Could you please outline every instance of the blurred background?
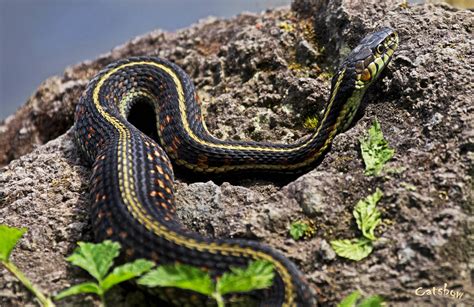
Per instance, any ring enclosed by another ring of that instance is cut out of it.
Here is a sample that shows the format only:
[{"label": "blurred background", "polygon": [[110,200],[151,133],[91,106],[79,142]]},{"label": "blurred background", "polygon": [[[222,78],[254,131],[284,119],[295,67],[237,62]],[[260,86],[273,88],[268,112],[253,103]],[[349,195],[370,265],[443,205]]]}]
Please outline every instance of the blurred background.
[{"label": "blurred background", "polygon": [[[260,12],[266,9],[290,4],[291,0],[0,0],[0,120],[4,119],[25,102],[43,80],[52,75],[62,73],[65,67],[88,59],[92,59],[137,36],[158,28],[171,31],[186,27],[195,22],[210,15],[220,17],[229,17],[245,11]],[[474,0],[444,0],[450,2],[465,3],[466,6],[474,7]],[[424,0],[408,0],[409,3],[420,3]]]},{"label": "blurred background", "polygon": [[61,74],[65,67],[88,59],[92,59],[137,36],[158,28],[171,31],[186,27],[207,16],[228,17],[236,15],[244,11],[260,12],[266,9],[290,4],[291,0],[116,0],[0,0],[0,121],[11,114],[26,101],[43,80],[55,74]]}]

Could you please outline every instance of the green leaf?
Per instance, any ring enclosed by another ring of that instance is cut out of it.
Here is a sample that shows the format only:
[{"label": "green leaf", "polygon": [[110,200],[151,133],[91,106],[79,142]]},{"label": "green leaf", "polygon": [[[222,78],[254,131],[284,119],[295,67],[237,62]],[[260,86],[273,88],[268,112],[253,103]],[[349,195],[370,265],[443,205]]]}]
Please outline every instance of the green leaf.
[{"label": "green leaf", "polygon": [[361,141],[361,149],[362,157],[366,166],[365,171],[365,175],[379,175],[385,163],[393,157],[395,151],[388,146],[388,142],[385,140],[378,121],[375,119],[373,123],[368,132],[368,136]]},{"label": "green leaf", "polygon": [[354,291],[343,299],[337,306],[340,307],[355,307],[357,302],[361,295],[361,294],[358,290]]},{"label": "green leaf", "polygon": [[60,293],[53,298],[56,300],[60,300],[68,296],[79,294],[88,293],[94,293],[100,295],[103,293],[102,290],[99,285],[93,282],[86,282],[84,283],[78,284],[60,292]]},{"label": "green leaf", "polygon": [[374,295],[364,299],[361,303],[358,304],[358,307],[380,307],[384,301],[382,297],[377,295]]},{"label": "green leaf", "polygon": [[150,287],[173,287],[190,290],[206,295],[211,296],[214,289],[214,284],[209,275],[205,272],[195,267],[182,264],[177,264],[173,265],[166,265],[160,266],[149,272],[138,280],[138,284],[144,285]]},{"label": "green leaf", "polygon": [[333,249],[337,255],[353,260],[358,261],[368,256],[372,252],[373,248],[372,242],[365,238],[358,238],[360,239],[344,240],[334,240],[330,242]]},{"label": "green leaf", "polygon": [[113,259],[119,255],[120,245],[119,243],[107,240],[97,244],[82,242],[78,243],[79,247],[75,250],[73,254],[66,259],[73,264],[82,268],[88,272],[97,280],[101,282],[113,264]]},{"label": "green leaf", "polygon": [[258,260],[250,263],[247,268],[231,268],[231,272],[225,272],[217,282],[217,291],[222,295],[229,293],[240,292],[244,292],[271,287],[274,277],[274,268],[272,262]]},{"label": "green leaf", "polygon": [[315,117],[307,117],[303,125],[306,129],[313,130],[317,128],[318,126],[319,120],[317,116],[313,116]]},{"label": "green leaf", "polygon": [[10,227],[6,225],[2,224],[0,227],[0,261],[8,261],[11,253],[13,249],[16,245],[19,240],[27,230],[26,228],[20,228]]},{"label": "green leaf", "polygon": [[337,306],[340,307],[378,307],[382,306],[383,300],[384,302],[383,298],[377,295],[374,295],[364,299],[359,303],[357,303],[361,296],[360,292],[356,290],[357,291],[354,291],[340,302]]},{"label": "green leaf", "polygon": [[309,225],[308,224],[301,221],[299,221],[292,223],[290,226],[290,232],[289,230],[291,237],[295,240],[297,240],[303,237],[308,229],[309,227]]},{"label": "green leaf", "polygon": [[375,228],[381,223],[380,212],[376,207],[377,202],[380,200],[383,195],[382,191],[377,188],[375,193],[368,196],[364,199],[359,200],[354,209],[353,214],[356,219],[357,224],[359,228],[367,239],[376,240],[374,232]]},{"label": "green leaf", "polygon": [[101,285],[104,292],[105,292],[112,287],[117,284],[130,279],[137,277],[150,270],[154,266],[154,262],[143,259],[138,259],[131,263],[129,263],[116,267],[104,280]]}]

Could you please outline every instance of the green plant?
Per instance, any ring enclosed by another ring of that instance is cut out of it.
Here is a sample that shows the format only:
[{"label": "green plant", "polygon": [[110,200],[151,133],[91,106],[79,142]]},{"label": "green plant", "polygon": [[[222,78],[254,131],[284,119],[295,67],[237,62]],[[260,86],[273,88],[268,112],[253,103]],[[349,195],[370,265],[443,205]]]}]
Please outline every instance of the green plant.
[{"label": "green plant", "polygon": [[67,296],[86,293],[93,293],[99,295],[101,302],[105,307],[105,293],[114,286],[124,281],[138,277],[147,272],[149,272],[138,280],[139,284],[151,287],[174,287],[194,291],[212,297],[218,302],[218,306],[224,306],[223,295],[233,292],[243,292],[270,287],[274,276],[273,264],[263,261],[257,261],[250,263],[247,269],[231,268],[231,272],[225,272],[215,283],[209,274],[196,267],[182,264],[166,265],[159,266],[150,272],[155,263],[142,259],[116,267],[109,273],[115,258],[119,255],[120,243],[109,241],[105,241],[98,244],[79,242],[79,247],[66,259],[73,264],[82,268],[95,278],[98,282],[85,282],[71,287],[59,293],[54,299],[59,300]]},{"label": "green plant", "polygon": [[209,274],[195,267],[183,264],[167,265],[160,266],[149,272],[138,280],[138,283],[150,287],[173,287],[190,290],[209,296],[215,299],[219,307],[225,306],[223,297],[225,294],[232,293],[246,292],[259,289],[263,289],[271,286],[274,276],[274,271],[273,266],[270,262],[264,261],[253,261],[245,268],[231,268],[231,271],[223,274],[215,283]]},{"label": "green plant", "polygon": [[153,262],[147,260],[141,259],[115,267],[112,272],[108,273],[112,266],[115,258],[119,255],[120,247],[119,243],[108,240],[98,244],[79,242],[79,246],[67,260],[73,264],[80,267],[86,271],[98,281],[96,282],[85,282],[71,287],[59,293],[55,298],[57,300],[73,295],[85,293],[93,293],[99,296],[104,307],[105,305],[105,294],[109,289],[118,284],[125,281],[139,276],[148,271],[154,266]]},{"label": "green plant", "polygon": [[372,241],[377,240],[374,234],[375,228],[381,223],[380,212],[376,206],[376,205],[383,195],[382,191],[377,188],[375,192],[364,199],[358,201],[353,211],[353,215],[355,218],[359,229],[361,230],[364,237]]},{"label": "green plant", "polygon": [[303,123],[304,128],[311,130],[313,130],[317,128],[318,126],[319,120],[317,116],[310,116],[306,118],[304,124]]},{"label": "green plant", "polygon": [[354,291],[342,300],[337,306],[340,307],[378,307],[382,306],[383,300],[383,298],[377,295],[374,295],[366,298],[362,300],[360,300],[361,296],[360,292],[356,290],[357,291]]},{"label": "green plant", "polygon": [[362,233],[363,237],[354,239],[334,240],[330,242],[333,249],[339,256],[358,261],[368,256],[373,251],[373,243],[376,239],[374,232],[376,227],[381,223],[380,212],[376,206],[377,203],[383,195],[382,191],[377,188],[376,192],[359,201],[354,208],[353,215],[355,218],[359,229]]},{"label": "green plant", "polygon": [[292,223],[289,230],[290,235],[294,240],[298,240],[304,237],[305,238],[309,238],[313,236],[315,232],[315,228],[314,224],[310,221],[303,220],[299,220]]},{"label": "green plant", "polygon": [[373,123],[368,132],[368,136],[360,141],[361,152],[365,165],[365,175],[379,175],[383,168],[386,162],[392,158],[394,154],[394,149],[390,148],[382,133],[379,122],[375,119]]},{"label": "green plant", "polygon": [[11,227],[2,224],[0,227],[0,263],[9,271],[30,291],[34,294],[39,301],[42,306],[46,306],[50,307],[55,306],[53,302],[40,291],[22,272],[16,265],[10,261],[10,256],[12,251],[16,245],[19,240],[27,230],[26,228],[19,228]]},{"label": "green plant", "polygon": [[359,238],[351,239],[334,240],[330,242],[331,245],[336,254],[342,257],[357,261],[361,260],[367,257],[371,253],[373,249],[373,245],[371,241],[363,237]]}]

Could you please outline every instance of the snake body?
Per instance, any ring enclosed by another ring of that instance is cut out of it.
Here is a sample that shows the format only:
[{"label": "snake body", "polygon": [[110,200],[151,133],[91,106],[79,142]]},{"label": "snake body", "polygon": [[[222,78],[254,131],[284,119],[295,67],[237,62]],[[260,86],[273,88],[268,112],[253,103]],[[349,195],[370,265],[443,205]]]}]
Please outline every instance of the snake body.
[{"label": "snake body", "polygon": [[[237,171],[262,171],[291,172],[300,170],[314,164],[327,149],[335,135],[349,126],[369,85],[377,78],[392,56],[398,44],[398,37],[392,29],[385,28],[364,38],[342,64],[333,79],[331,93],[323,118],[313,134],[294,144],[282,144],[221,140],[214,137],[206,128],[191,79],[180,67],[166,60],[153,57],[138,57],[121,60],[110,65],[93,78],[78,103],[75,115],[75,136],[81,150],[92,164],[91,191],[91,213],[94,232],[97,240],[111,239],[120,242],[128,259],[145,257],[159,263],[184,263],[208,269],[216,278],[232,266],[245,266],[252,260],[266,260],[273,264],[276,274],[272,287],[262,292],[261,306],[313,306],[317,304],[314,290],[292,262],[274,249],[254,241],[237,239],[210,239],[185,230],[176,219],[173,191],[173,170],[170,159],[185,169],[206,173],[223,173]],[[145,134],[128,121],[130,111],[137,102],[153,107],[156,129]]]}]

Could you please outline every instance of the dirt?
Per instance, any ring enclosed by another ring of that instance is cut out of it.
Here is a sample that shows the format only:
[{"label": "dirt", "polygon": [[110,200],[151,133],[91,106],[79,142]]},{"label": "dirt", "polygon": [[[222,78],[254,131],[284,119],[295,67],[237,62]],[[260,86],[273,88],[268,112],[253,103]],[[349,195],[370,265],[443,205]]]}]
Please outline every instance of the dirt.
[{"label": "dirt", "polygon": [[[474,304],[472,283],[473,255],[472,237],[474,136],[472,50],[473,12],[442,5],[407,6],[391,1],[293,1],[292,7],[255,14],[243,14],[231,19],[208,19],[176,33],[157,31],[140,36],[96,59],[66,68],[64,75],[47,79],[19,111],[0,125],[0,162],[6,165],[0,171],[0,223],[29,229],[13,253],[13,261],[46,292],[53,293],[87,278],[85,273],[68,265],[65,260],[79,241],[92,241],[88,213],[88,180],[90,170],[78,155],[71,138],[74,106],[90,78],[108,63],[133,55],[155,55],[167,58],[182,66],[193,78],[204,106],[207,126],[220,138],[293,142],[310,131],[304,126],[307,116],[318,116],[326,103],[333,68],[366,33],[384,26],[395,28],[400,37],[400,47],[382,77],[367,93],[358,119],[350,129],[336,137],[330,151],[315,169],[299,177],[276,182],[269,178],[223,179],[195,183],[178,177],[176,187],[179,215],[186,227],[210,236],[249,238],[264,242],[280,250],[296,263],[316,288],[322,305],[334,305],[353,290],[359,289],[366,295],[380,293],[390,305],[470,306]],[[356,262],[337,257],[328,244],[332,239],[353,238],[358,232],[351,213],[357,201],[375,191],[377,187],[385,193],[379,204],[383,222],[378,228],[374,252],[364,260]],[[380,177],[365,176],[359,143],[376,117],[380,123],[384,134],[395,154]],[[0,306],[33,306],[37,304],[28,292],[5,269],[0,269]],[[315,225],[315,237],[295,242],[288,234],[289,224],[298,219],[310,219]],[[108,298],[117,306],[146,301],[143,293],[118,287]],[[462,299],[415,294],[417,288],[443,287],[445,283],[449,289],[464,292]],[[91,296],[79,296],[58,305],[93,305],[98,302]]]}]

